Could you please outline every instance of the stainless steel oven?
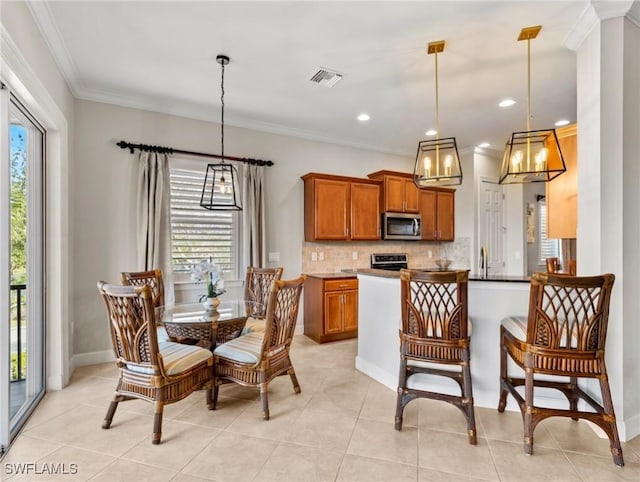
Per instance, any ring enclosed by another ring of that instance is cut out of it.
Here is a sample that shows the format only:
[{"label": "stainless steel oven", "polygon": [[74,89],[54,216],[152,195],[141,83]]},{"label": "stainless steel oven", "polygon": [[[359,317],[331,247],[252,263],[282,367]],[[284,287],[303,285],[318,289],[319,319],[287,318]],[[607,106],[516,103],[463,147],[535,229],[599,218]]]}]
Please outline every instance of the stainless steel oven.
[{"label": "stainless steel oven", "polygon": [[371,254],[371,268],[395,271],[399,271],[400,269],[407,268],[408,257],[406,253],[381,253],[379,254]]}]

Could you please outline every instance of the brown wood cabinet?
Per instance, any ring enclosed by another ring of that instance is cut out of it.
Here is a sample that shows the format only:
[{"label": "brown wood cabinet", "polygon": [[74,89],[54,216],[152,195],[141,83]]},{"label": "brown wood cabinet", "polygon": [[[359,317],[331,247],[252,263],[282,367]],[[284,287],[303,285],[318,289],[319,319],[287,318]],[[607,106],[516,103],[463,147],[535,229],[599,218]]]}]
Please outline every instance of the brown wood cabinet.
[{"label": "brown wood cabinet", "polygon": [[337,278],[333,275],[327,278],[321,275],[308,275],[305,285],[304,300],[304,334],[318,343],[356,337],[358,328],[358,279],[350,274]]},{"label": "brown wood cabinet", "polygon": [[556,129],[557,136],[566,166],[566,172],[546,184],[547,226],[547,238],[555,239],[566,238],[576,238],[577,228],[577,170],[578,166],[577,151],[577,127],[576,124]]},{"label": "brown wood cabinet", "polygon": [[383,181],[383,195],[381,199],[381,208],[382,212],[392,212],[415,213],[419,213],[419,190],[413,182],[413,176],[410,174],[384,170],[368,174],[368,178]]},{"label": "brown wood cabinet", "polygon": [[455,191],[447,189],[420,189],[419,202],[421,218],[421,240],[432,240],[453,241],[455,236]]},{"label": "brown wood cabinet", "polygon": [[304,229],[306,241],[333,240],[380,240],[380,218],[379,201],[381,189],[380,182],[363,179],[315,173],[309,173],[302,177],[304,184]]}]

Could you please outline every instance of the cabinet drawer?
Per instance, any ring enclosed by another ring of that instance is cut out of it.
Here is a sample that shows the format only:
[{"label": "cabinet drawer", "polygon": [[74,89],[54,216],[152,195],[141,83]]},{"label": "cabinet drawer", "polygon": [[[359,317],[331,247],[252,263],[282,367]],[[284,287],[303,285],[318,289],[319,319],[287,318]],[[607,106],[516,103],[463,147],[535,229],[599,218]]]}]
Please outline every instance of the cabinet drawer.
[{"label": "cabinet drawer", "polygon": [[352,279],[345,279],[329,280],[325,280],[324,285],[324,291],[338,291],[343,290],[358,289],[358,281],[356,277]]}]

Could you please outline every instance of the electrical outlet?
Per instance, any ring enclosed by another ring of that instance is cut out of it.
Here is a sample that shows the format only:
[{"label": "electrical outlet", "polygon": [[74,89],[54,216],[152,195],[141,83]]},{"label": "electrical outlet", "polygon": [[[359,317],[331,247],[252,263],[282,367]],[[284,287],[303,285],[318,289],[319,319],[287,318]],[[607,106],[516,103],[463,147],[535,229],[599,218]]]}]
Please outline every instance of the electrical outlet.
[{"label": "electrical outlet", "polygon": [[280,261],[280,253],[278,252],[269,252],[268,255],[268,260],[271,262],[276,262]]},{"label": "electrical outlet", "polygon": [[317,261],[318,259],[318,253],[316,252],[312,252],[311,255],[311,260],[313,261]]},{"label": "electrical outlet", "polygon": [[352,254],[352,258],[353,260],[357,260],[358,258],[358,253],[355,251],[353,251]]},{"label": "electrical outlet", "polygon": [[433,256],[433,254],[431,250],[429,250],[428,253],[428,258],[432,258]]},{"label": "electrical outlet", "polygon": [[324,253],[319,251],[318,256],[319,261],[323,261],[324,259]]}]

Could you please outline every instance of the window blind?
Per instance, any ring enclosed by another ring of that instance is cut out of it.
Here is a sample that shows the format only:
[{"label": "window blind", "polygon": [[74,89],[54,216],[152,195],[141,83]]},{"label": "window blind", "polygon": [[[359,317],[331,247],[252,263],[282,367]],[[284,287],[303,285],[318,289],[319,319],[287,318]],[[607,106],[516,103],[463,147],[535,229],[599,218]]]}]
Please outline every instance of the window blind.
[{"label": "window blind", "polygon": [[559,256],[559,248],[560,244],[558,239],[547,239],[547,209],[545,201],[538,201],[538,210],[539,256],[539,261],[542,265],[546,262],[546,258]]},{"label": "window blind", "polygon": [[232,279],[236,277],[237,255],[237,221],[233,211],[210,211],[200,207],[200,201],[204,179],[204,169],[202,172],[175,168],[170,168],[170,178],[171,200],[170,204],[172,245],[172,261],[174,273],[180,273],[189,274],[192,266],[202,260],[210,258],[221,267],[225,274],[231,274]]}]

